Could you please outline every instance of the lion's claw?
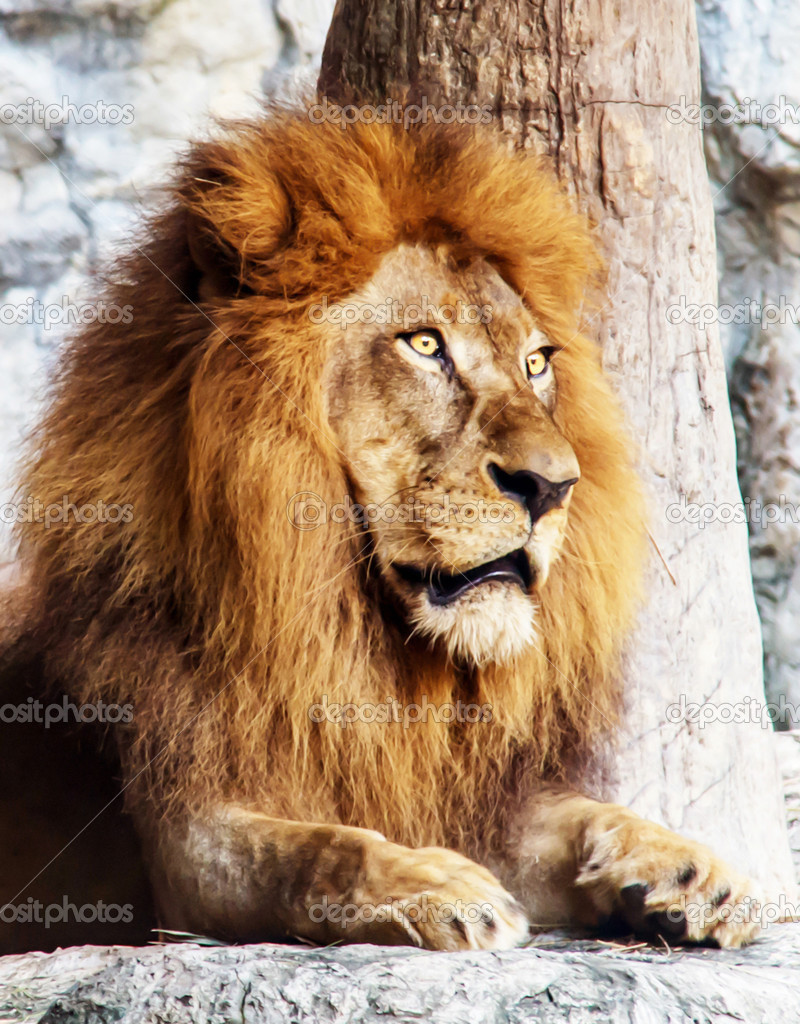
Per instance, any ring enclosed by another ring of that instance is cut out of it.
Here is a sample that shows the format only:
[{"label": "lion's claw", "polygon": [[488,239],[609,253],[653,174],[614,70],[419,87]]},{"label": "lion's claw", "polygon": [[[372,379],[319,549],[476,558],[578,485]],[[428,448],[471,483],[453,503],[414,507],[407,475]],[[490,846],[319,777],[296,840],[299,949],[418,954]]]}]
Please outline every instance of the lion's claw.
[{"label": "lion's claw", "polygon": [[360,921],[350,938],[357,941],[356,934],[363,934],[361,941],[404,941],[427,949],[448,950],[513,948],[528,939],[529,925],[523,909],[516,900],[487,869],[453,851],[437,847],[413,849],[386,842],[371,845],[367,865],[367,883],[356,895],[356,902],[363,907],[381,907],[380,922]]},{"label": "lion's claw", "polygon": [[622,918],[637,935],[647,939],[662,937],[669,942],[703,942],[726,946],[739,946],[752,940],[760,929],[759,904],[753,883],[720,860],[708,848],[621,809],[608,807],[588,829],[584,847],[585,854],[577,883],[591,900],[600,918]]}]

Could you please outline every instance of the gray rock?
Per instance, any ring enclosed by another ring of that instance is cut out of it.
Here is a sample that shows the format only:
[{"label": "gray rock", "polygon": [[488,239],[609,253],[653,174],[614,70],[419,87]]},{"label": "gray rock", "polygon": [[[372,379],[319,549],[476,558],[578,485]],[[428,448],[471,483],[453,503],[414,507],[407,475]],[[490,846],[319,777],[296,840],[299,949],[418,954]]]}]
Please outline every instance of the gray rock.
[{"label": "gray rock", "polygon": [[153,1020],[177,1024],[271,1022],[350,1024],[384,1021],[486,1024],[527,1021],[620,1024],[731,1024],[783,1024],[800,1018],[800,928],[775,925],[764,940],[744,950],[674,950],[567,940],[557,935],[539,936],[534,947],[508,952],[433,953],[403,948],[360,946],[320,949],[275,946],[209,947],[186,944],[137,949],[84,947],[0,959],[0,1019],[9,1024],[38,1021],[42,1024],[152,1024]]},{"label": "gray rock", "polygon": [[[744,497],[781,508],[776,521],[766,521],[763,515],[750,516],[750,541],[756,596],[764,634],[766,688],[772,701],[784,698],[800,708],[800,631],[797,627],[800,596],[800,327],[790,311],[780,312],[781,302],[800,309],[800,66],[796,58],[800,41],[800,8],[791,0],[700,0],[697,9],[701,45],[704,100],[711,110],[749,98],[762,107],[754,123],[724,124],[715,119],[705,130],[704,142],[715,197],[720,279],[720,303],[743,310],[747,299],[774,304],[782,321],[764,326],[760,323],[719,325],[726,352],[739,453],[739,476]],[[784,108],[777,122],[771,124],[769,104]],[[797,716],[785,715],[785,725],[798,725]]]},{"label": "gray rock", "polygon": [[4,237],[0,239],[0,288],[26,285],[37,288],[49,283],[65,272],[71,261],[88,241],[86,226],[69,206],[57,201],[45,203],[36,213],[18,213],[7,218],[4,225]]}]

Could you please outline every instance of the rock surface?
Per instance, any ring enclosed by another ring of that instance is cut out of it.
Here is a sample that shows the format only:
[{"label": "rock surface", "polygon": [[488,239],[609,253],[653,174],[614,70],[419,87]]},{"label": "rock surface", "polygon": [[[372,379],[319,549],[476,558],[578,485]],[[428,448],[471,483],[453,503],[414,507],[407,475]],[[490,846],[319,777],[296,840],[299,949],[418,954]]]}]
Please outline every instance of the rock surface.
[{"label": "rock surface", "polygon": [[[702,58],[703,98],[709,123],[704,133],[706,156],[715,197],[721,304],[746,317],[747,299],[776,308],[753,322],[719,324],[727,359],[739,454],[739,473],[743,496],[778,509],[765,515],[755,510],[750,517],[750,543],[755,589],[764,635],[766,685],[772,702],[784,697],[794,707],[782,716],[786,725],[800,727],[800,481],[800,65],[796,59],[800,41],[800,7],[791,0],[700,0],[697,9]],[[753,100],[742,123],[724,123],[734,105]]]},{"label": "rock surface", "polygon": [[800,882],[800,732],[792,731],[790,732],[781,732],[776,735],[778,754],[778,760],[781,771],[783,791],[790,846],[796,877]]},{"label": "rock surface", "polygon": [[176,1024],[246,1024],[259,1021],[325,1024],[422,1020],[431,1024],[490,1024],[525,1021],[620,1024],[731,1024],[783,1024],[800,1018],[800,928],[776,925],[761,942],[744,950],[671,950],[539,937],[536,947],[511,952],[435,953],[397,948],[356,946],[316,950],[277,946],[203,947],[190,944],[146,947],[85,947],[0,959],[0,1019],[6,1024],[151,1024],[154,1020]]}]

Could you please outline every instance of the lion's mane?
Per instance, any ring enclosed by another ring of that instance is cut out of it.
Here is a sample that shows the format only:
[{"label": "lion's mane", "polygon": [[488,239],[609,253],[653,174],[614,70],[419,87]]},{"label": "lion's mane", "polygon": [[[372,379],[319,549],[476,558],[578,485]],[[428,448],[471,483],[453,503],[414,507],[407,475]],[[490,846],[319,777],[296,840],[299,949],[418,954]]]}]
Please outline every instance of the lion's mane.
[{"label": "lion's mane", "polygon": [[[48,676],[81,699],[133,704],[134,722],[122,735],[124,770],[132,800],[152,800],[162,815],[232,796],[275,814],[362,825],[406,843],[470,842],[489,818],[501,828],[502,810],[522,776],[555,778],[582,760],[616,717],[619,647],[634,614],[643,548],[640,493],[618,404],[603,376],[595,346],[578,333],[576,315],[598,283],[599,264],[589,231],[545,167],[530,156],[512,155],[492,132],[456,127],[312,124],[303,111],[275,108],[254,122],[236,124],[189,152],[163,209],[149,222],[142,245],[117,265],[104,300],[131,311],[131,323],[87,325],[68,345],[24,475],[21,493],[49,504],[117,503],[134,509],[130,523],[25,523],[20,527],[21,556],[36,582],[39,613],[28,634],[45,654]],[[350,491],[348,473],[325,421],[320,382],[328,348],[339,331],[312,326],[307,310],[323,299],[340,302],[372,276],[382,255],[402,241],[444,243],[458,260],[485,256],[523,297],[545,332],[567,346],[559,356],[557,422],[577,453],[583,474],[572,499],[565,549],[542,593],[537,647],[508,667],[468,671],[407,636],[370,575],[360,528],[330,525],[306,533],[293,527],[285,510],[292,494],[307,490],[334,504]],[[492,706],[491,723],[315,725],[308,710],[325,695],[330,702],[472,702]]]}]

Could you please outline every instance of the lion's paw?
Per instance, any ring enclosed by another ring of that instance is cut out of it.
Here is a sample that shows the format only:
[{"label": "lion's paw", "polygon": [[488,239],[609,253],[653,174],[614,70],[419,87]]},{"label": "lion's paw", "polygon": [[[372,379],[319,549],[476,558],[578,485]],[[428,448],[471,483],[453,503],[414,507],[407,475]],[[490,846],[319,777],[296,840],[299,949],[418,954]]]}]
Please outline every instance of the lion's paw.
[{"label": "lion's paw", "polygon": [[661,936],[668,942],[711,942],[723,947],[736,947],[751,941],[759,931],[759,902],[753,883],[717,858],[709,848],[620,809],[620,815],[601,814],[589,827],[586,834],[581,868],[576,882],[591,899],[599,916],[611,919],[619,917],[638,935],[649,940]]},{"label": "lion's paw", "polygon": [[529,924],[523,909],[490,871],[458,853],[439,847],[413,849],[383,841],[372,846],[368,863],[366,884],[358,893],[357,904],[360,909],[351,940],[377,942],[403,942],[431,950],[510,949],[526,941],[529,936]]}]

